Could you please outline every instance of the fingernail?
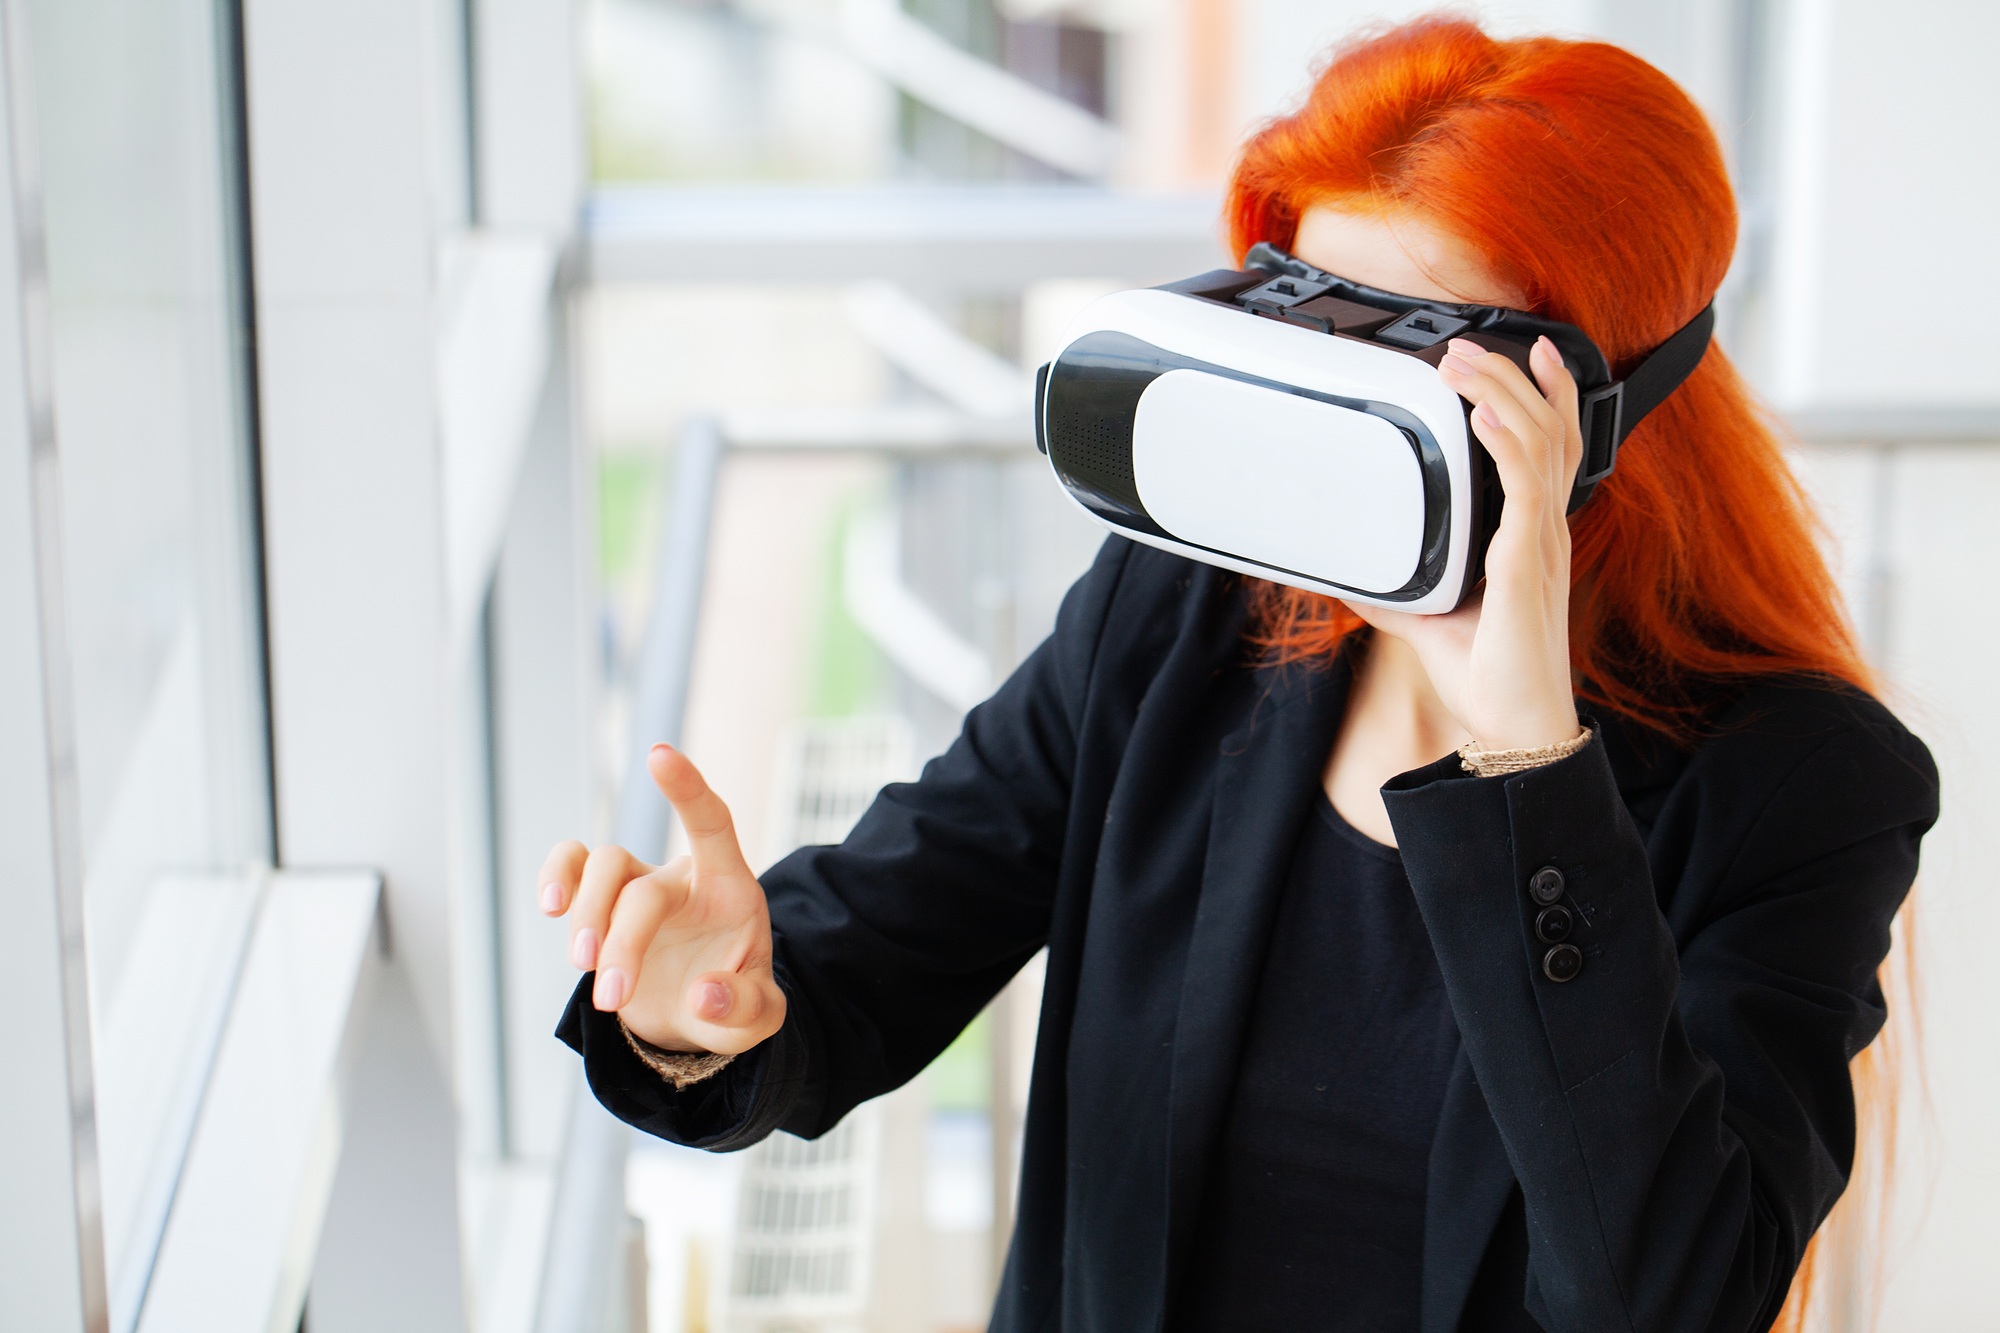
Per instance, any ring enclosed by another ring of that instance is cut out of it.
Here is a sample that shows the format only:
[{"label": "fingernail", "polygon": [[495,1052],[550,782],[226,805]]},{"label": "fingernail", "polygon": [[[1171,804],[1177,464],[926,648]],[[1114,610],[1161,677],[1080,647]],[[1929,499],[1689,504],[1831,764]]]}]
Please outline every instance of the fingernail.
[{"label": "fingernail", "polygon": [[1442,358],[1441,367],[1460,374],[1474,374],[1473,368],[1468,362],[1453,354],[1448,354]]},{"label": "fingernail", "polygon": [[1489,427],[1498,428],[1501,424],[1496,412],[1486,403],[1480,403],[1475,409],[1473,415],[1478,418]]},{"label": "fingernail", "polygon": [[598,971],[593,992],[593,1003],[600,1011],[611,1011],[622,1007],[628,997],[629,983],[622,969],[610,968]]},{"label": "fingernail", "polygon": [[540,893],[541,909],[547,914],[554,915],[561,912],[563,904],[562,887],[553,881],[542,886]]},{"label": "fingernail", "polygon": [[1450,350],[1464,356],[1480,356],[1486,354],[1486,350],[1478,344],[1469,340],[1460,338],[1454,338],[1449,340],[1447,345]]},{"label": "fingernail", "polygon": [[718,1021],[726,1016],[731,1007],[732,997],[728,987],[718,982],[703,983],[699,990],[695,1006],[697,1016],[710,1021]]},{"label": "fingernail", "polygon": [[595,966],[599,944],[598,936],[594,930],[586,928],[577,932],[572,941],[571,950],[572,965],[579,969],[588,970]]}]

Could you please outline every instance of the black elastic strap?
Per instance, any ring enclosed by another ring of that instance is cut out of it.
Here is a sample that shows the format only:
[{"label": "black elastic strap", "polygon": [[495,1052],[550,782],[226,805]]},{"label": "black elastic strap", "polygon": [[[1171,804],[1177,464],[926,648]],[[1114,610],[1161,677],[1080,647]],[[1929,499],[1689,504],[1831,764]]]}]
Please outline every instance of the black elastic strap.
[{"label": "black elastic strap", "polygon": [[1625,377],[1619,443],[1623,441],[1640,419],[1657,407],[1692,373],[1705,354],[1711,340],[1715,321],[1712,303],[1665,341]]},{"label": "black elastic strap", "polygon": [[1655,349],[1625,379],[1581,394],[1579,405],[1584,448],[1567,511],[1574,513],[1590,498],[1597,484],[1612,472],[1620,446],[1639,421],[1658,406],[1690,375],[1707,351],[1713,333],[1714,313],[1712,303]]}]

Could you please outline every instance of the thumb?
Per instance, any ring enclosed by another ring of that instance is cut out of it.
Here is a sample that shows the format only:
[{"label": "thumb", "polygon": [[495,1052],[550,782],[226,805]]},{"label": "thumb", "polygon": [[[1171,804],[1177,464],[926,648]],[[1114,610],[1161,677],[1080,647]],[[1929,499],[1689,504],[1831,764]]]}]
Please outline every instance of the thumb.
[{"label": "thumb", "polygon": [[682,998],[680,1025],[687,1038],[698,1043],[703,1049],[722,1054],[742,1053],[767,1039],[782,1025],[787,1009],[786,999],[766,966],[741,972],[713,971],[698,976],[689,983]]}]

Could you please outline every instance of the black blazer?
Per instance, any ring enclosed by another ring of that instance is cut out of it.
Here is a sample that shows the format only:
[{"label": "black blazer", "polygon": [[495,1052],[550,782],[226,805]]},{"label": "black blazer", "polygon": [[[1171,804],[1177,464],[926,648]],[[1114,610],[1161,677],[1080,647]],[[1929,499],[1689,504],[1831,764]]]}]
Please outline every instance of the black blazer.
[{"label": "black blazer", "polygon": [[[1806,1242],[1844,1187],[1855,1135],[1848,1063],[1885,1021],[1875,973],[1937,807],[1937,776],[1927,750],[1871,697],[1819,683],[1756,683],[1717,711],[1705,741],[1688,753],[1611,721],[1574,757],[1510,778],[1472,779],[1450,758],[1394,779],[1384,797],[1462,1036],[1431,1158],[1422,1292],[1424,1333],[1520,1326],[1522,1305],[1548,1330],[1750,1330],[1774,1319]],[[1246,596],[1237,577],[1113,538],[1066,599],[1055,631],[912,784],[887,787],[843,845],[800,849],[764,875],[789,1013],[780,1033],[709,1081],[677,1093],[636,1059],[581,985],[560,1027],[608,1109],[654,1135],[718,1151],[746,1147],[778,1128],[811,1137],[922,1070],[1038,948],[1049,949],[1015,1233],[991,1327],[999,1333],[1155,1333],[1168,1325],[1178,1260],[1192,1233],[1288,860],[1317,793],[1345,698],[1346,670],[1254,667],[1244,643]],[[1545,866],[1557,869],[1581,927],[1582,973],[1564,984],[1546,978],[1528,882]]]}]

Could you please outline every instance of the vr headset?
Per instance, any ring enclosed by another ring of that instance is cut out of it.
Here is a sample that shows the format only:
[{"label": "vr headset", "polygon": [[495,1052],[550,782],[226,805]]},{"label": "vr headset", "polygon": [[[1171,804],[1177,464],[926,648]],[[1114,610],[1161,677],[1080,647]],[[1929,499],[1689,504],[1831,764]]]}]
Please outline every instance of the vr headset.
[{"label": "vr headset", "polygon": [[1126,537],[1213,565],[1345,599],[1424,613],[1450,612],[1477,585],[1503,501],[1495,467],[1469,428],[1470,404],[1444,386],[1435,369],[1455,336],[1507,356],[1525,370],[1536,338],[1550,337],[1578,385],[1584,451],[1568,507],[1574,513],[1613,469],[1620,445],[1634,426],[1690,374],[1711,342],[1713,310],[1705,309],[1619,380],[1593,340],[1576,327],[1513,309],[1416,299],[1349,282],[1261,243],[1249,250],[1246,270],[1218,270],[1158,288],[1118,292],[1092,303],[1068,327],[1060,353],[1036,373],[1036,440],[1066,492],[1093,518]]}]

